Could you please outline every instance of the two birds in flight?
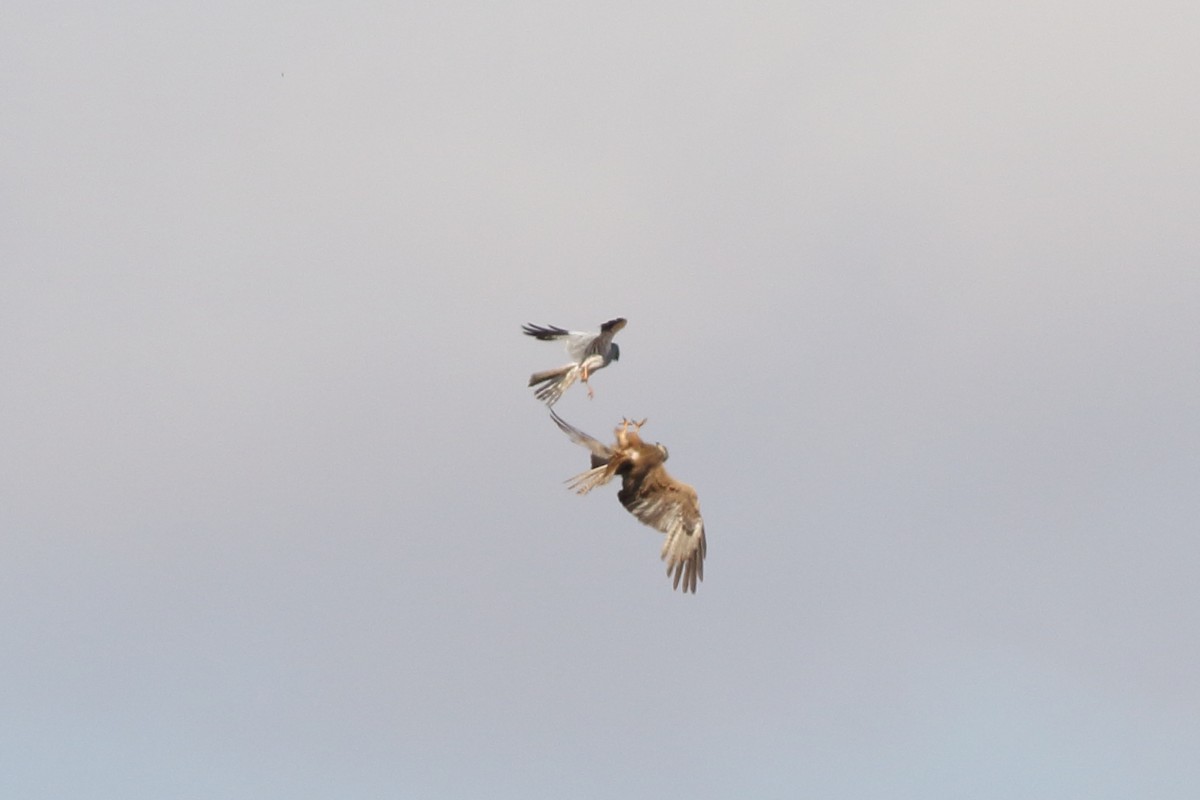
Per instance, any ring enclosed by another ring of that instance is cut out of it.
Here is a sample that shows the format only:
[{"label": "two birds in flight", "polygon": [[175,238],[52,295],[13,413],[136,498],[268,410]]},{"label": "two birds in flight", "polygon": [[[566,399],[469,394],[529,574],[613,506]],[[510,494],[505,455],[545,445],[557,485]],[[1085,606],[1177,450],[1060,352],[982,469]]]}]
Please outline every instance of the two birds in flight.
[{"label": "two birds in flight", "polygon": [[552,326],[524,325],[523,333],[544,341],[564,340],[571,362],[560,367],[534,373],[528,385],[535,388],[535,396],[549,407],[552,420],[573,441],[591,451],[591,468],[567,481],[569,488],[583,495],[619,476],[623,482],[617,496],[622,505],[640,521],[667,535],[660,554],[675,587],[694,594],[698,580],[702,580],[706,545],[704,526],[694,488],[671,477],[663,466],[668,457],[667,448],[660,444],[648,444],[640,438],[640,431],[646,420],[635,422],[624,418],[614,432],[615,444],[606,445],[567,423],[554,411],[553,406],[576,380],[582,380],[591,398],[594,394],[588,378],[620,357],[620,349],[612,339],[627,323],[623,317],[602,324],[599,333],[575,332]]}]

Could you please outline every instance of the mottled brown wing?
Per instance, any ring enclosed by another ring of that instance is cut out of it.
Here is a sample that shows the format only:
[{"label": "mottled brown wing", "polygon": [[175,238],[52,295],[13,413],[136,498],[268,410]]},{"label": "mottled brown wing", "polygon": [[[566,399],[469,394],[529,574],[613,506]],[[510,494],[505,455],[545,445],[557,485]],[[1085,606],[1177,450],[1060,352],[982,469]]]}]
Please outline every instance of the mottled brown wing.
[{"label": "mottled brown wing", "polygon": [[647,471],[640,479],[627,482],[618,495],[622,503],[639,521],[664,533],[666,537],[660,556],[667,562],[667,574],[673,577],[673,587],[678,589],[682,580],[683,592],[695,592],[697,581],[703,580],[703,564],[706,553],[706,541],[703,521],[700,513],[697,495],[693,487],[672,478],[660,464]]}]

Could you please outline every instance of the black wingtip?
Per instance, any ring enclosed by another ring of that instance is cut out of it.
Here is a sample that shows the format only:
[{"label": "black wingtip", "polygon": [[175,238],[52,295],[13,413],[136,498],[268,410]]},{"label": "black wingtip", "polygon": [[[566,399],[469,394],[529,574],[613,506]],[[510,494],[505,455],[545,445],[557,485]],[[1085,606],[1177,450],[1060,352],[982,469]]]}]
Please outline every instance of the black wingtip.
[{"label": "black wingtip", "polygon": [[616,318],[606,322],[601,325],[601,331],[606,332],[612,331],[615,332],[620,330],[627,325],[627,320],[624,318]]},{"label": "black wingtip", "polygon": [[554,340],[569,335],[569,331],[552,325],[543,326],[539,326],[531,324],[525,324],[522,328],[523,333],[541,340]]}]

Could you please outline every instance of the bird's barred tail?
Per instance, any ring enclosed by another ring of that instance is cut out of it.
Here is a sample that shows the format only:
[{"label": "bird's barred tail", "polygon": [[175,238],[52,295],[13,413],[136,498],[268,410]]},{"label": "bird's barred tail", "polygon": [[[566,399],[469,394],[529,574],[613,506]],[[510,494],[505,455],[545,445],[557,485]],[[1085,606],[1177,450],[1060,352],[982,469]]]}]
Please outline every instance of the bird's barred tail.
[{"label": "bird's barred tail", "polygon": [[539,386],[535,391],[535,396],[540,400],[551,406],[560,399],[563,394],[575,381],[579,373],[578,366],[573,364],[562,367],[535,373],[529,378],[529,387]]},{"label": "bird's barred tail", "polygon": [[591,490],[608,482],[612,476],[607,474],[607,461],[592,469],[579,474],[566,481],[568,488],[581,495],[587,494]]}]

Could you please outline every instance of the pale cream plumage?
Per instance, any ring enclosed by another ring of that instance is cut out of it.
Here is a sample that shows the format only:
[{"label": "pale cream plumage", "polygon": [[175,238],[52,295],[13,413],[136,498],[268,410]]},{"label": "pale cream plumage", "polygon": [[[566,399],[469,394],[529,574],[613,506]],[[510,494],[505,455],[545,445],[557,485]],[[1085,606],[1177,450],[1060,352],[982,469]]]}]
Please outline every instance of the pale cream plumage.
[{"label": "pale cream plumage", "polygon": [[703,580],[703,564],[706,553],[705,530],[694,488],[671,477],[663,465],[668,457],[667,449],[660,444],[649,445],[641,440],[639,432],[646,420],[635,423],[625,419],[615,430],[616,443],[609,447],[572,426],[551,410],[553,420],[571,439],[591,451],[592,468],[568,480],[568,486],[581,495],[619,475],[623,479],[618,499],[639,521],[666,534],[661,556],[676,589],[682,584],[684,592],[695,592],[697,583]]}]

